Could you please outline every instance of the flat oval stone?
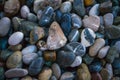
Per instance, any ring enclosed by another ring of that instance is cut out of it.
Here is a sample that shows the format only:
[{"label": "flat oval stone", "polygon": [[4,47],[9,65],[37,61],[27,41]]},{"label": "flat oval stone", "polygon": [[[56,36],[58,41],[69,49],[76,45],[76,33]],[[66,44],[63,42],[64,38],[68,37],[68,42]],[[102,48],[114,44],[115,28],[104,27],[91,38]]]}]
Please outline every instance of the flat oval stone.
[{"label": "flat oval stone", "polygon": [[9,38],[8,41],[9,45],[16,45],[20,43],[23,39],[24,38],[24,34],[21,32],[17,32],[13,33]]},{"label": "flat oval stone", "polygon": [[35,29],[34,27],[30,33],[30,42],[31,44],[35,44],[38,40],[42,39],[45,35],[45,32],[43,28],[41,27],[35,27]]},{"label": "flat oval stone", "polygon": [[106,56],[110,47],[111,46],[106,46],[104,47],[99,50],[98,57],[102,59],[103,58]]},{"label": "flat oval stone", "polygon": [[57,61],[59,65],[63,67],[67,67],[71,65],[75,59],[75,54],[71,51],[66,51],[62,50],[58,52],[57,55]]},{"label": "flat oval stone", "polygon": [[27,5],[23,5],[25,6],[22,6],[20,11],[21,13],[21,17],[26,19],[28,15],[29,12],[30,14],[30,10]]},{"label": "flat oval stone", "polygon": [[77,42],[78,41],[80,36],[80,32],[76,29],[75,29],[71,30],[71,31],[68,36],[68,40],[71,42]]},{"label": "flat oval stone", "polygon": [[95,73],[91,73],[92,79],[90,80],[102,80],[102,79],[101,75],[97,72],[93,72]]},{"label": "flat oval stone", "polygon": [[50,68],[46,68],[42,70],[38,77],[39,80],[49,80],[52,75],[52,70]]},{"label": "flat oval stone", "polygon": [[79,66],[82,62],[82,57],[80,56],[76,56],[75,60],[74,61],[71,65],[71,67],[75,67]]},{"label": "flat oval stone", "polygon": [[23,62],[26,64],[30,64],[33,60],[37,58],[39,56],[35,53],[29,53],[31,54],[27,54],[23,55]]},{"label": "flat oval stone", "polygon": [[70,42],[72,43],[68,43],[64,48],[64,50],[68,50],[73,52],[75,55],[80,56],[84,56],[86,52],[86,50],[85,46],[78,42]]},{"label": "flat oval stone", "polygon": [[78,15],[80,16],[84,16],[86,12],[85,13],[84,0],[74,0],[73,3],[73,8]]},{"label": "flat oval stone", "polygon": [[[29,67],[28,71],[30,75],[35,75],[39,74],[39,73],[41,70],[44,64],[44,61],[42,57],[38,57],[40,58],[35,58],[37,59],[33,60]],[[38,65],[38,63],[39,63],[39,64]]]},{"label": "flat oval stone", "polygon": [[74,28],[81,28],[82,24],[82,20],[81,19],[77,14],[74,13],[73,12],[71,16],[72,20],[72,24]]},{"label": "flat oval stone", "polygon": [[4,74],[3,76],[4,72],[4,68],[2,67],[0,67],[0,80],[4,80],[5,78]]},{"label": "flat oval stone", "polygon": [[46,61],[56,61],[56,52],[54,51],[44,51],[43,56]]},{"label": "flat oval stone", "polygon": [[47,46],[49,50],[51,50],[58,49],[62,47],[66,44],[67,40],[67,39],[64,34],[61,28],[60,29],[60,25],[56,22],[53,22],[50,27],[49,30],[49,35],[47,39]]},{"label": "flat oval stone", "polygon": [[98,31],[100,24],[100,18],[97,16],[95,15],[93,16],[93,15],[86,18],[83,19],[83,26],[86,28],[90,28],[94,31],[96,31],[94,32]]},{"label": "flat oval stone", "polygon": [[73,80],[74,79],[74,75],[70,72],[66,72],[62,74],[60,80]]},{"label": "flat oval stone", "polygon": [[54,12],[53,8],[49,6],[45,8],[43,12],[39,21],[39,25],[43,27],[46,26],[50,25],[51,24]]},{"label": "flat oval stone", "polygon": [[86,64],[82,63],[78,68],[77,73],[78,80],[91,80],[91,75]]},{"label": "flat oval stone", "polygon": [[6,36],[10,28],[11,22],[9,18],[8,17],[4,17],[0,19],[0,37],[2,37]]},{"label": "flat oval stone", "polygon": [[101,38],[98,39],[97,38],[94,44],[95,45],[92,45],[89,49],[89,55],[92,56],[96,56],[98,52],[105,44],[105,40]]},{"label": "flat oval stone", "polygon": [[72,19],[71,21],[71,15],[68,13],[66,13],[62,15],[61,22],[60,23],[62,24],[60,24],[63,31],[66,37],[67,36],[68,36],[71,30],[71,26],[72,28],[71,23]]},{"label": "flat oval stone", "polygon": [[63,2],[61,5],[60,9],[62,13],[69,13],[71,11],[72,7],[72,5],[70,1],[65,1],[67,2]]},{"label": "flat oval stone", "polygon": [[90,9],[89,14],[89,16],[95,15],[99,15],[99,8],[100,4],[96,4]]},{"label": "flat oval stone", "polygon": [[36,46],[34,45],[30,45],[22,49],[22,54],[24,55],[36,52],[37,50]]},{"label": "flat oval stone", "polygon": [[108,27],[112,25],[113,23],[114,17],[112,13],[108,13],[103,16],[104,20],[104,23],[106,27]]},{"label": "flat oval stone", "polygon": [[8,78],[21,77],[25,76],[29,73],[28,72],[26,69],[15,68],[11,69],[10,69],[5,72],[6,79],[7,78]]},{"label": "flat oval stone", "polygon": [[93,30],[89,28],[86,28],[82,30],[81,35],[81,43],[86,47],[88,47],[94,44],[96,35]]},{"label": "flat oval stone", "polygon": [[12,56],[13,52],[11,50],[5,49],[7,50],[2,50],[0,54],[0,59],[4,61],[6,61],[11,54]]},{"label": "flat oval stone", "polygon": [[7,1],[6,1],[4,6],[4,10],[7,16],[11,16],[12,14],[12,16],[16,14],[16,12],[17,14],[20,8],[20,4],[19,0],[9,0]]},{"label": "flat oval stone", "polygon": [[28,13],[27,17],[28,21],[35,22],[37,22],[37,16],[36,15],[32,13]]},{"label": "flat oval stone", "polygon": [[57,63],[53,63],[55,64],[52,64],[52,69],[53,73],[57,79],[59,79],[61,75],[61,71],[60,67]]},{"label": "flat oval stone", "polygon": [[105,27],[105,37],[109,39],[116,39],[120,38],[120,34],[119,36],[120,31],[120,27],[112,25],[113,26],[107,27]]},{"label": "flat oval stone", "polygon": [[95,2],[95,0],[85,0],[84,2],[85,6],[90,6],[94,4]]},{"label": "flat oval stone", "polygon": [[120,67],[120,59],[119,58],[115,58],[115,59],[112,64],[112,67],[115,69],[119,69]]},{"label": "flat oval stone", "polygon": [[22,60],[22,53],[19,51],[17,51],[13,53],[7,60],[6,64],[7,68],[14,68],[19,67],[20,64]]}]

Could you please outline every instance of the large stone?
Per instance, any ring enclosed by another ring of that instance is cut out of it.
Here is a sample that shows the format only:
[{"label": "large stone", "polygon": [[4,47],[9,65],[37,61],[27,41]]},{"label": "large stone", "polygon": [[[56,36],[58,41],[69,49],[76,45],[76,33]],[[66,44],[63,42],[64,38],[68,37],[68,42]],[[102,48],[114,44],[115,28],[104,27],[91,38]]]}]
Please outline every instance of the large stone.
[{"label": "large stone", "polygon": [[62,47],[66,44],[67,40],[67,39],[64,34],[59,25],[57,22],[53,22],[50,27],[49,31],[49,35],[47,39],[47,46],[49,50],[51,50],[58,49]]},{"label": "large stone", "polygon": [[0,21],[0,37],[2,37],[6,36],[10,28],[11,24],[11,22],[9,18],[7,17],[3,17]]},{"label": "large stone", "polygon": [[19,51],[17,51],[13,53],[7,60],[6,64],[7,68],[13,68],[20,67],[20,65],[22,61],[22,53]]},{"label": "large stone", "polygon": [[100,18],[98,16],[94,15],[95,16],[90,16],[86,18],[83,19],[83,26],[87,28],[91,28],[92,30],[96,32],[97,31],[98,31],[100,24]]},{"label": "large stone", "polygon": [[91,75],[88,68],[86,64],[82,63],[78,68],[77,73],[78,80],[91,80]]},{"label": "large stone", "polygon": [[97,38],[94,44],[95,45],[92,45],[89,49],[89,55],[92,56],[96,56],[98,52],[105,44],[105,40],[101,38],[98,39]]},{"label": "large stone", "polygon": [[21,77],[25,76],[29,73],[28,72],[26,69],[15,68],[11,69],[10,69],[5,72],[6,79],[7,78],[8,78]]}]

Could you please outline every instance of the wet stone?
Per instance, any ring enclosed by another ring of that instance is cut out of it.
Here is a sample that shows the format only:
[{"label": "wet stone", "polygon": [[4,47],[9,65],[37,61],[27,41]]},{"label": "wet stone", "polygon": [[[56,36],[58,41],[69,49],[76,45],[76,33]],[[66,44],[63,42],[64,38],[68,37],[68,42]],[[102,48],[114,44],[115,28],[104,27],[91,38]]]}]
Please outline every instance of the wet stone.
[{"label": "wet stone", "polygon": [[81,43],[86,47],[90,47],[88,46],[94,45],[92,44],[96,41],[95,40],[96,35],[93,30],[89,28],[86,28],[82,30],[81,35]]},{"label": "wet stone", "polygon": [[81,19],[77,14],[73,13],[72,14],[71,16],[72,20],[72,26],[75,28],[81,28],[82,24],[82,20]]},{"label": "wet stone", "polygon": [[78,41],[80,36],[80,32],[76,29],[72,29],[74,30],[71,30],[70,34],[68,36],[68,40],[71,42],[77,42]]},{"label": "wet stone", "polygon": [[96,4],[90,9],[89,13],[89,17],[91,15],[99,15],[99,5],[101,4]]},{"label": "wet stone", "polygon": [[[38,57],[40,58],[35,58],[37,59],[33,60],[29,67],[28,71],[30,75],[35,75],[39,74],[40,70],[41,71],[44,64],[44,61],[42,57]],[[39,64],[38,65],[38,63],[39,63]]]},{"label": "wet stone", "polygon": [[15,68],[11,69],[10,69],[5,72],[6,79],[7,78],[8,78],[21,77],[25,76],[29,73],[28,72],[26,69]]},{"label": "wet stone", "polygon": [[70,72],[66,72],[62,74],[60,80],[73,80],[74,79],[74,75]]},{"label": "wet stone", "polygon": [[74,0],[73,3],[73,10],[80,16],[84,16],[86,12],[85,9],[84,5],[84,1],[82,0]]},{"label": "wet stone", "polygon": [[39,25],[43,27],[46,26],[50,25],[51,24],[54,12],[53,8],[49,6],[45,8],[43,12],[39,21]]}]

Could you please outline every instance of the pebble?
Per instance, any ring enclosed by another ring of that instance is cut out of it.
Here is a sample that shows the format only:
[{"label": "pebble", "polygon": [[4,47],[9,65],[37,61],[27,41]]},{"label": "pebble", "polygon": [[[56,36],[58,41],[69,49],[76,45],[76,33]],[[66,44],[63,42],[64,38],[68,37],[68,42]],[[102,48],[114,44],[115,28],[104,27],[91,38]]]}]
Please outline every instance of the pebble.
[{"label": "pebble", "polygon": [[21,17],[26,19],[28,15],[30,12],[30,10],[27,5],[23,5],[25,6],[22,6],[20,11],[21,15]]},{"label": "pebble", "polygon": [[44,51],[43,56],[46,61],[56,61],[56,51]]},{"label": "pebble", "polygon": [[32,13],[28,13],[27,17],[28,21],[35,22],[37,22],[37,16],[36,15]]},{"label": "pebble", "polygon": [[21,77],[25,76],[29,73],[28,72],[26,69],[14,68],[12,69],[10,69],[5,72],[5,76],[8,78]]},{"label": "pebble", "polygon": [[54,13],[54,9],[51,7],[49,6],[45,8],[43,12],[39,21],[39,25],[42,27],[47,26],[51,24]]},{"label": "pebble", "polygon": [[42,70],[38,77],[39,80],[49,80],[52,75],[52,70],[50,68],[46,68]]},{"label": "pebble", "polygon": [[[99,16],[100,18],[100,25],[105,25],[104,24],[104,21],[103,16]],[[102,26],[100,26],[100,27],[101,27]]]},{"label": "pebble", "polygon": [[23,63],[27,64],[27,65],[31,63],[32,61],[38,57],[37,53],[29,53],[31,54],[27,54],[23,55],[22,59],[23,57]]},{"label": "pebble", "polygon": [[119,13],[119,9],[120,7],[118,6],[114,6],[112,9],[112,15],[113,13],[114,17],[118,17],[117,16]]},{"label": "pebble", "polygon": [[86,47],[88,47],[94,44],[96,36],[96,35],[93,30],[89,28],[86,28],[82,30],[81,35],[81,43]]},{"label": "pebble", "polygon": [[96,56],[99,51],[105,44],[105,40],[101,38],[98,39],[97,38],[94,44],[95,45],[92,45],[89,49],[89,55],[92,56]]},{"label": "pebble", "polygon": [[72,21],[71,14],[70,13],[66,13],[62,15],[61,22],[60,23],[62,24],[60,24],[64,34],[66,35],[64,36],[68,36],[70,32],[72,27],[71,23]]},{"label": "pebble", "polygon": [[51,76],[50,80],[56,80],[58,79],[54,76]]},{"label": "pebble", "polygon": [[119,58],[115,58],[115,59],[112,64],[112,67],[115,69],[119,69],[120,67],[120,59]]},{"label": "pebble", "polygon": [[42,39],[45,35],[45,32],[43,28],[41,27],[36,27],[32,29],[30,33],[30,42],[31,44],[35,44],[38,40]]},{"label": "pebble", "polygon": [[17,32],[13,33],[9,38],[8,41],[9,45],[16,45],[20,43],[23,39],[24,38],[24,34],[21,32]]},{"label": "pebble", "polygon": [[47,39],[47,46],[49,50],[51,50],[58,49],[62,47],[66,44],[67,40],[67,39],[64,35],[63,31],[61,30],[60,26],[57,22],[53,22],[50,27],[49,30],[49,35]]},{"label": "pebble", "polygon": [[[28,70],[29,74],[33,76],[39,74],[40,70],[41,71],[44,64],[44,61],[42,57],[39,57],[35,59],[35,61],[34,59],[30,65]],[[39,63],[39,64],[38,65],[38,63]]]},{"label": "pebble", "polygon": [[112,13],[108,13],[103,16],[104,20],[105,27],[108,27],[112,25],[113,23],[114,17]]},{"label": "pebble", "polygon": [[45,41],[41,40],[40,39],[37,43],[37,47],[42,51],[48,50],[47,43]]},{"label": "pebble", "polygon": [[59,79],[61,75],[61,71],[60,67],[57,63],[53,63],[52,65],[52,69],[54,76],[58,79]]},{"label": "pebble", "polygon": [[100,4],[95,4],[90,10],[89,12],[89,16],[99,15],[99,8]]},{"label": "pebble", "polygon": [[37,15],[38,20],[40,20],[41,17],[43,12],[42,10],[38,10]]},{"label": "pebble", "polygon": [[19,80],[32,80],[32,77],[28,76],[24,76],[26,77],[23,77]]},{"label": "pebble", "polygon": [[68,67],[69,66],[74,62],[75,58],[75,54],[73,52],[69,51],[66,51],[62,50],[58,52],[57,55],[57,63],[62,67]]},{"label": "pebble", "polygon": [[114,46],[115,46],[118,52],[120,53],[120,46],[119,48],[120,44],[120,41],[117,41]]},{"label": "pebble", "polygon": [[91,75],[88,68],[86,64],[82,63],[78,68],[77,73],[78,80],[91,80]]},{"label": "pebble", "polygon": [[55,20],[60,23],[61,23],[61,19],[63,14],[60,10],[55,10]]},{"label": "pebble", "polygon": [[78,41],[80,36],[80,32],[76,29],[75,29],[71,30],[71,31],[68,36],[68,38],[69,42],[77,42]]},{"label": "pebble", "polygon": [[89,56],[89,54],[84,54],[86,55],[82,57],[84,63],[87,63],[85,64],[90,65],[94,59],[93,57]]},{"label": "pebble", "polygon": [[113,24],[115,25],[119,25],[120,21],[120,16],[118,16],[114,18]]},{"label": "pebble", "polygon": [[11,21],[8,17],[4,17],[0,19],[0,37],[2,37],[6,36],[9,30],[10,30]]},{"label": "pebble", "polygon": [[75,60],[74,61],[71,65],[71,67],[75,67],[79,66],[82,62],[82,57],[80,56],[76,56]]},{"label": "pebble", "polygon": [[102,78],[102,80],[109,80],[109,75],[110,77],[108,70],[104,68],[103,68],[100,73],[100,74]]},{"label": "pebble", "polygon": [[0,59],[4,61],[6,61],[11,54],[12,56],[13,52],[11,50],[5,49],[6,50],[2,50],[0,54]]},{"label": "pebble", "polygon": [[65,1],[67,2],[63,2],[61,5],[60,9],[62,13],[69,13],[71,11],[72,7],[72,5],[70,1]]},{"label": "pebble", "polygon": [[103,14],[110,13],[112,10],[112,2],[111,1],[107,1],[102,3],[101,2],[99,10],[101,14]]},{"label": "pebble", "polygon": [[19,51],[14,52],[10,57],[8,57],[6,64],[7,68],[13,68],[20,67],[20,65],[22,61],[22,53]]},{"label": "pebble", "polygon": [[85,46],[78,42],[73,42],[69,43],[64,46],[64,50],[68,51],[66,50],[71,51],[76,55],[79,56],[84,56],[86,52],[86,50]]},{"label": "pebble", "polygon": [[119,36],[120,31],[120,27],[112,25],[113,26],[107,27],[105,27],[105,37],[109,39],[116,39],[120,38],[120,34]]},{"label": "pebble", "polygon": [[22,51],[21,51],[23,55],[24,55],[36,52],[37,50],[36,46],[34,45],[30,45],[22,49]]},{"label": "pebble", "polygon": [[111,80],[111,79],[113,76],[113,72],[112,65],[108,63],[107,62],[106,66],[105,66],[108,71],[109,75],[109,80]]},{"label": "pebble", "polygon": [[97,72],[93,72],[92,74],[91,72],[92,79],[90,80],[102,80],[102,79],[101,75]]},{"label": "pebble", "polygon": [[17,14],[20,8],[20,4],[19,0],[9,0],[5,2],[4,7],[4,12],[5,12],[7,16],[12,16],[16,14],[16,12]]},{"label": "pebble", "polygon": [[83,26],[86,28],[90,28],[94,31],[96,31],[94,32],[98,31],[100,24],[100,18],[97,16],[95,15],[93,16],[93,15],[86,18],[83,19]]},{"label": "pebble", "polygon": [[62,74],[60,78],[60,80],[73,80],[74,79],[74,75],[70,72],[66,72]]},{"label": "pebble", "polygon": [[95,2],[95,0],[85,0],[84,2],[85,6],[90,6],[94,4]]},{"label": "pebble", "polygon": [[106,58],[105,58],[107,62],[112,63],[113,63],[114,60],[116,55],[119,54],[116,48],[117,47],[112,46],[112,48],[111,46],[106,56]]},{"label": "pebble", "polygon": [[0,80],[4,80],[5,76],[3,75],[4,73],[4,68],[2,67],[0,67]]},{"label": "pebble", "polygon": [[72,25],[73,27],[78,29],[81,28],[82,24],[82,20],[81,19],[77,14],[73,13],[71,15],[72,21]]},{"label": "pebble", "polygon": [[98,58],[103,59],[107,54],[110,47],[111,46],[106,46],[102,48],[101,48],[98,53]]},{"label": "pebble", "polygon": [[86,13],[84,5],[84,1],[82,0],[74,0],[73,3],[73,9],[78,15],[83,17]]}]

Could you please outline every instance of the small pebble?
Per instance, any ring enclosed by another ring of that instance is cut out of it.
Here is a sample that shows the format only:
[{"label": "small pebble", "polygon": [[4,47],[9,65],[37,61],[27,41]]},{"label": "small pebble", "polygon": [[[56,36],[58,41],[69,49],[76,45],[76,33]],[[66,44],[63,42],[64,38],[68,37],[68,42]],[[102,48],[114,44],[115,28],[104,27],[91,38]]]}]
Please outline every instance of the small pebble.
[{"label": "small pebble", "polygon": [[90,6],[94,4],[95,2],[95,0],[85,0],[84,2],[85,6]]},{"label": "small pebble", "polygon": [[28,72],[26,69],[15,68],[11,69],[10,69],[5,72],[6,79],[7,78],[8,78],[21,77],[25,76],[29,73]]},{"label": "small pebble", "polygon": [[110,75],[107,69],[103,68],[100,73],[100,74],[102,78],[102,80],[110,80],[109,77]]},{"label": "small pebble", "polygon": [[73,80],[74,79],[74,75],[70,72],[66,72],[62,74],[60,80]]},{"label": "small pebble", "polygon": [[114,46],[115,46],[118,52],[120,53],[120,41],[117,41]]},{"label": "small pebble", "polygon": [[96,4],[90,9],[89,14],[89,16],[99,15],[99,5],[101,4]]},{"label": "small pebble", "polygon": [[90,56],[88,55],[90,54],[84,54],[86,55],[82,57],[84,58],[82,58],[84,63],[87,63],[85,64],[89,65],[93,62],[91,61],[94,61],[94,58]]},{"label": "small pebble", "polygon": [[90,28],[94,31],[96,31],[94,32],[98,31],[100,24],[100,18],[98,16],[94,15],[95,16],[90,16],[86,18],[83,19],[83,26],[86,28]]},{"label": "small pebble", "polygon": [[90,80],[102,80],[102,79],[101,75],[97,72],[93,72],[92,74],[91,72],[92,79]]},{"label": "small pebble", "polygon": [[32,13],[28,13],[27,17],[28,21],[35,22],[37,22],[37,16],[36,15]]},{"label": "small pebble", "polygon": [[32,77],[28,76],[24,76],[26,77],[23,77],[19,80],[32,80]]},{"label": "small pebble", "polygon": [[105,44],[105,40],[101,38],[98,39],[97,38],[94,44],[94,45],[91,46],[89,50],[89,55],[92,56],[96,56],[99,51]]},{"label": "small pebble", "polygon": [[56,80],[58,79],[54,76],[51,76],[50,80]]},{"label": "small pebble", "polygon": [[38,10],[37,15],[38,20],[40,20],[41,17],[43,12],[42,10]]},{"label": "small pebble", "polygon": [[82,57],[80,56],[76,56],[75,60],[74,61],[71,65],[71,67],[75,67],[79,66],[82,62]]},{"label": "small pebble", "polygon": [[24,34],[21,32],[17,32],[13,33],[9,38],[8,41],[9,45],[16,45],[20,43],[23,39],[24,38]]},{"label": "small pebble", "polygon": [[16,45],[13,45],[9,46],[8,50],[9,49],[13,51],[20,51],[22,49],[22,45],[20,44]]}]

